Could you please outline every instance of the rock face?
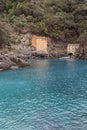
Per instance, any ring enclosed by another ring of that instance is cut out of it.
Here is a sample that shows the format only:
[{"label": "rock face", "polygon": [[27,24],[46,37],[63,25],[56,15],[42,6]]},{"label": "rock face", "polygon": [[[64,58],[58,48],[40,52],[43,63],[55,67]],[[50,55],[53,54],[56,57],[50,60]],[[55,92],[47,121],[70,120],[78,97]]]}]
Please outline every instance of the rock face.
[{"label": "rock face", "polygon": [[31,65],[28,63],[28,62],[23,59],[22,59],[15,57],[10,57],[10,60],[14,63],[19,67],[23,67]]},{"label": "rock face", "polygon": [[32,34],[28,33],[24,34],[20,34],[16,36],[16,44],[20,43],[22,46],[26,46],[24,45],[28,46],[32,44],[31,43]]},{"label": "rock face", "polygon": [[87,59],[87,46],[82,47],[82,45],[79,50],[77,52],[75,56],[76,59]]},{"label": "rock face", "polygon": [[16,68],[28,66],[30,66],[30,63],[27,61],[21,58],[19,58],[16,56],[4,55],[0,55],[0,70],[4,70]]},{"label": "rock face", "polygon": [[55,41],[51,39],[49,39],[48,44],[48,51],[49,57],[54,58],[59,58],[65,56],[67,56],[67,44],[64,42],[59,41]]},{"label": "rock face", "polygon": [[30,33],[25,33],[27,32],[23,33],[23,31],[21,34],[17,35],[16,41],[16,45],[18,45],[14,48],[16,48],[16,50],[29,57],[34,58],[42,58],[46,57],[47,59],[47,57],[54,58],[58,58],[64,56],[66,56],[67,52],[67,48],[66,43],[65,45],[63,40],[63,42],[59,41],[56,41],[44,36],[40,36],[34,35]]}]

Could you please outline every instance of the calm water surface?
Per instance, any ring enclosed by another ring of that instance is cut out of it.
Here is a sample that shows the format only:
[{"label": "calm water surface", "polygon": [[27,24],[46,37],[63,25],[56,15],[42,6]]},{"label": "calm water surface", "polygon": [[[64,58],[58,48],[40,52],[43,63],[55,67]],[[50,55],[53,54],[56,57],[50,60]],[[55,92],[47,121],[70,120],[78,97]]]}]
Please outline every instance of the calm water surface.
[{"label": "calm water surface", "polygon": [[12,70],[8,71],[0,72],[0,130],[87,130],[87,61],[85,60],[77,60],[79,61],[71,60],[59,60],[53,59],[55,60],[38,60],[34,62],[32,67],[22,68],[24,69]]}]

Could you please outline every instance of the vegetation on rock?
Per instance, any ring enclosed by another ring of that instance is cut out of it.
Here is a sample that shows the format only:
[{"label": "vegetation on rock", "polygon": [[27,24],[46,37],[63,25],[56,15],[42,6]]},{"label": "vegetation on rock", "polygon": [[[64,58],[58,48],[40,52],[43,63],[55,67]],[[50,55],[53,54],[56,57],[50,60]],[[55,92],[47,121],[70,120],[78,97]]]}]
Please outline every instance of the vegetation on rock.
[{"label": "vegetation on rock", "polygon": [[19,32],[25,28],[26,30],[26,27],[28,31],[34,34],[38,34],[48,36],[57,41],[57,40],[67,42],[74,42],[79,41],[79,39],[80,37],[85,35],[87,31],[87,0],[1,0],[0,2],[0,46],[2,43],[6,44],[8,43],[5,43],[10,41],[8,40],[10,36],[8,32],[10,31],[10,30],[1,25],[1,22],[5,21],[3,22],[6,24],[10,24],[11,28]]}]

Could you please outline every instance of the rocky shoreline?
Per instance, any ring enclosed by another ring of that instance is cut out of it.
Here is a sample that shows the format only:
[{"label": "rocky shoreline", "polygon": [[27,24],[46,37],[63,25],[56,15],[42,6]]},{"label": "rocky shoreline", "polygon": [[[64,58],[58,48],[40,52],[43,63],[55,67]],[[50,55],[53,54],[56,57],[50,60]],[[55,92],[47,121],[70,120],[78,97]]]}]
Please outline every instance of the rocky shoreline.
[{"label": "rocky shoreline", "polygon": [[42,59],[47,58],[55,58],[53,57],[58,58],[65,56],[63,55],[59,56],[58,54],[50,54],[43,52],[32,51],[30,54],[30,52],[26,54],[22,53],[8,52],[10,51],[6,52],[2,52],[4,51],[0,52],[0,71],[11,69],[16,69],[22,67],[30,66],[31,65],[29,61],[29,59],[33,59],[44,58]]},{"label": "rocky shoreline", "polygon": [[29,61],[25,58],[25,59],[22,57],[20,57],[17,55],[4,54],[0,54],[0,71],[11,69],[19,68],[20,67],[30,66],[30,65]]},{"label": "rocky shoreline", "polygon": [[87,59],[87,58],[86,54],[82,53],[84,52],[82,51],[77,52],[75,55],[70,55],[70,56],[66,54],[49,53],[42,52],[32,51],[30,52],[29,50],[28,53],[24,53],[12,52],[5,52],[1,51],[0,54],[0,71],[11,69],[16,69],[22,67],[30,66],[31,64],[30,65],[29,59],[33,59],[44,58],[42,59],[47,58],[60,58],[69,56],[68,57],[68,58],[75,59]]}]

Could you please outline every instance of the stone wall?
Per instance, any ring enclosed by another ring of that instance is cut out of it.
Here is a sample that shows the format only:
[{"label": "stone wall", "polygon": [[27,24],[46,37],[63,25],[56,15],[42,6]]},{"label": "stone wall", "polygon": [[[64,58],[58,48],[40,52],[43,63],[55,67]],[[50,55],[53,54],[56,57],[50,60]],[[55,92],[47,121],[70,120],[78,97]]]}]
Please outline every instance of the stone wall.
[{"label": "stone wall", "polygon": [[37,36],[34,35],[32,38],[32,46],[33,46],[37,49],[35,50],[39,52],[40,51],[47,52],[47,47],[48,41],[47,37]]},{"label": "stone wall", "polygon": [[67,47],[67,54],[73,54],[74,55],[79,48],[79,44],[68,44]]}]

